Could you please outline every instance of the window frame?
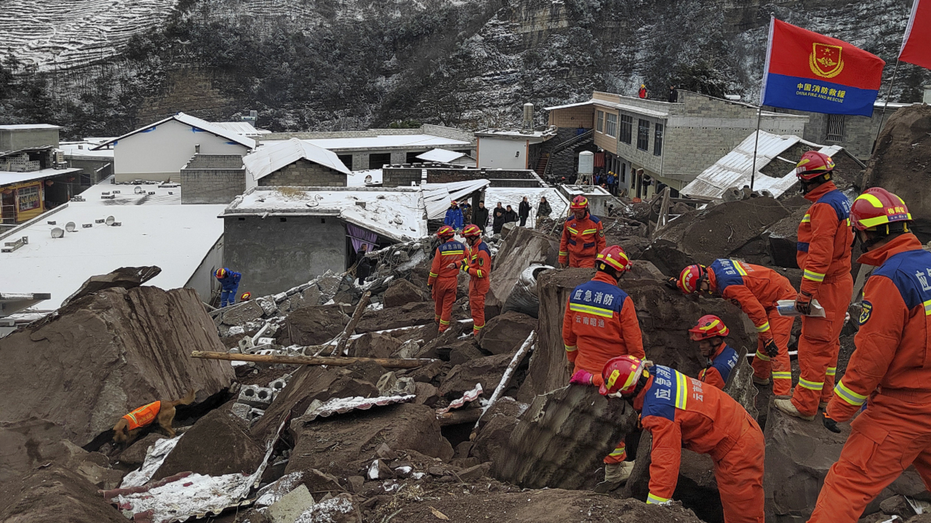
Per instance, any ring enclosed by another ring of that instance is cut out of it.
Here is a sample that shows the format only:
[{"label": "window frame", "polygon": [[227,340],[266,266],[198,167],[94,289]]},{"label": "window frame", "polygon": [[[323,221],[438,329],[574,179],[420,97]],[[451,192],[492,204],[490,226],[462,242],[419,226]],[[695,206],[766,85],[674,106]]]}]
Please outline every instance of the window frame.
[{"label": "window frame", "polygon": [[[617,137],[618,122],[618,118],[617,114],[611,113],[606,113],[605,126],[605,135],[615,138]],[[613,122],[611,121],[613,116]]]},{"label": "window frame", "polygon": [[632,127],[633,117],[630,115],[621,114],[619,121],[619,141],[628,145],[632,145]]},{"label": "window frame", "polygon": [[598,110],[596,112],[596,131],[603,134],[604,124],[604,111]]},{"label": "window frame", "polygon": [[654,124],[654,133],[653,156],[661,156],[662,154],[664,134],[665,127],[663,123],[658,122]]},{"label": "window frame", "polygon": [[638,122],[637,149],[643,151],[649,151],[650,131],[650,121],[639,117]]}]

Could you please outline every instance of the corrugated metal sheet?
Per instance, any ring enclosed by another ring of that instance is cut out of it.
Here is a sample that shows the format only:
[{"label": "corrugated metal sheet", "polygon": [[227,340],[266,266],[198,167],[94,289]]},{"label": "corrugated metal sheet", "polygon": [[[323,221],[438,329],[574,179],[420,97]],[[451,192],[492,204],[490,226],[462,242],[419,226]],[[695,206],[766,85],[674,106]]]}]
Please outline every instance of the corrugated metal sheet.
[{"label": "corrugated metal sheet", "polygon": [[256,181],[273,173],[278,170],[299,160],[304,159],[338,171],[347,175],[351,175],[351,171],[341,162],[335,153],[295,138],[261,147],[254,152],[244,157],[243,162],[249,174]]},{"label": "corrugated metal sheet", "polygon": [[478,179],[459,182],[455,182],[442,184],[433,184],[427,183],[420,185],[423,190],[424,201],[427,211],[427,215],[428,219],[435,219],[443,217],[452,200],[460,200],[475,191],[481,190],[488,186],[490,182],[486,179]]},{"label": "corrugated metal sheet", "polygon": [[448,163],[467,155],[463,153],[436,148],[417,156],[417,158],[428,162]]},{"label": "corrugated metal sheet", "polygon": [[[755,144],[757,149],[756,156],[756,171],[753,187],[755,191],[769,190],[777,198],[797,182],[794,170],[796,158],[781,159],[780,155],[797,143],[801,142],[829,155],[833,155],[842,150],[841,146],[822,146],[805,141],[794,135],[777,135],[760,130],[759,144],[756,144],[756,133],[751,133],[742,143],[703,172],[680,191],[684,196],[711,199],[721,198],[728,188],[749,186],[753,167]],[[774,161],[784,164],[786,174],[781,177],[770,177],[758,171]]]}]

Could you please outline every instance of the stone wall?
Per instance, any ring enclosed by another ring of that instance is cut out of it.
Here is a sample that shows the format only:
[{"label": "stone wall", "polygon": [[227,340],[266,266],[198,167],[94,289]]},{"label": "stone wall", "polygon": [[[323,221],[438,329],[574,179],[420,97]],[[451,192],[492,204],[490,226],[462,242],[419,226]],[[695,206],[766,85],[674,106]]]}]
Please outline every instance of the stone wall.
[{"label": "stone wall", "polygon": [[203,155],[197,154],[180,172],[182,204],[228,204],[237,196],[245,192],[245,170],[243,166],[242,157],[238,155]]},{"label": "stone wall", "polygon": [[258,186],[290,186],[313,187],[345,187],[347,183],[345,174],[330,168],[304,159],[301,159],[284,167],[273,173],[258,180]]}]

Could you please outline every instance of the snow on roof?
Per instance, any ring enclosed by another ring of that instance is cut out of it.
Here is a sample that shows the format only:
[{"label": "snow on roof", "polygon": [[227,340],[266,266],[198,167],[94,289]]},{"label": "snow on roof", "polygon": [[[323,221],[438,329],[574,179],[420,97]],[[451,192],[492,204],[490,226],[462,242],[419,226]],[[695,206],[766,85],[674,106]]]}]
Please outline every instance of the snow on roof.
[{"label": "snow on roof", "polygon": [[447,209],[449,209],[452,200],[459,200],[476,191],[481,190],[490,184],[489,180],[485,179],[479,179],[448,183],[427,183],[421,184],[424,194],[424,203],[426,207],[428,219],[436,219],[444,216]]},{"label": "snow on roof", "polygon": [[61,175],[81,172],[80,168],[57,169],[51,168],[47,168],[36,171],[22,172],[0,171],[0,186],[11,185]]},{"label": "snow on roof", "polygon": [[449,163],[467,155],[463,153],[436,148],[416,156],[416,158],[429,162]]},{"label": "snow on roof", "polygon": [[421,238],[428,235],[427,226],[424,214],[423,193],[420,188],[373,188],[337,187],[306,189],[289,188],[285,191],[275,187],[259,186],[234,199],[223,212],[221,218],[242,215],[265,215],[333,216],[400,242]]},{"label": "snow on roof", "polygon": [[251,149],[255,148],[256,144],[255,140],[243,136],[239,134],[218,126],[196,117],[181,112],[150,125],[145,126],[118,137],[110,139],[96,146],[95,149],[100,148],[117,143],[120,140],[133,135],[156,127],[166,122],[173,120],[210,133],[237,143]]},{"label": "snow on roof", "polygon": [[0,125],[0,130],[18,130],[41,129],[60,129],[61,127],[56,125],[48,124],[8,124],[6,125]]},{"label": "snow on roof", "polygon": [[485,192],[485,202],[486,208],[494,208],[500,201],[503,207],[510,205],[516,211],[523,197],[527,196],[532,209],[530,214],[535,218],[541,197],[545,197],[550,204],[552,211],[549,217],[554,218],[568,215],[569,201],[554,187],[515,188],[489,187]]},{"label": "snow on roof", "polygon": [[[304,141],[325,149],[345,151],[352,150],[371,150],[397,148],[411,148],[428,147],[432,148],[445,147],[458,147],[463,148],[472,146],[470,142],[424,134],[415,134],[413,135],[381,135],[370,137],[308,139]],[[271,145],[272,141],[264,141],[262,143]]]},{"label": "snow on roof", "polygon": [[[838,145],[824,146],[805,141],[794,135],[777,135],[760,130],[759,142],[756,146],[756,173],[754,177],[753,189],[757,191],[769,190],[776,198],[793,186],[797,181],[795,174],[795,159],[781,159],[780,155],[794,145],[800,142],[810,146],[830,156],[836,154],[844,148]],[[710,199],[721,198],[726,190],[732,187],[741,187],[750,185],[756,139],[756,132],[749,135],[742,143],[700,174],[697,178],[685,186],[680,192],[685,196]],[[785,176],[773,178],[758,171],[777,159],[784,162],[787,172]]]},{"label": "snow on roof", "polygon": [[[669,116],[668,110],[661,110],[648,109],[641,106],[622,103],[617,103],[599,99],[593,99],[592,101],[595,105],[613,109],[621,110],[632,113],[659,118],[665,118]],[[660,105],[656,104],[658,109]]]},{"label": "snow on roof", "polygon": [[556,136],[556,130],[553,126],[542,131],[526,131],[507,129],[487,129],[475,132],[476,137],[496,138],[517,139],[525,139],[533,143],[538,143],[546,141]]},{"label": "snow on roof", "polygon": [[114,149],[92,149],[98,144],[89,142],[64,142],[59,144],[59,149],[61,149],[66,156],[75,157],[84,157],[105,158],[114,159]]},{"label": "snow on roof", "polygon": [[579,107],[593,104],[595,100],[593,99],[586,100],[588,101],[566,104],[557,106],[545,107],[542,109],[549,111],[563,109]]},{"label": "snow on roof", "polygon": [[[370,184],[379,185],[383,183],[383,171],[380,169],[373,169],[357,171],[352,171],[348,177],[347,175],[347,186],[352,187],[364,187]],[[369,177],[371,177],[367,183],[366,179]]]},{"label": "snow on roof", "polygon": [[233,122],[212,122],[213,125],[219,128],[225,129],[231,132],[242,135],[247,136],[262,134],[270,134],[271,131],[257,129],[247,121],[235,121]]},{"label": "snow on roof", "polygon": [[[224,205],[180,205],[180,188],[140,185],[142,194],[136,194],[133,185],[111,184],[111,177],[81,193],[84,201],[72,201],[56,208],[10,231],[1,241],[11,241],[28,235],[28,244],[11,253],[0,253],[0,288],[3,292],[20,293],[48,292],[52,297],[40,306],[55,310],[91,276],[106,274],[120,267],[154,265],[163,271],[147,283],[165,289],[181,288],[185,285],[223,233],[223,221],[215,218],[224,209]],[[74,232],[65,232],[63,238],[53,239],[50,233],[53,228],[64,228],[69,221],[77,226]],[[94,221],[112,216],[122,226],[108,226]],[[110,192],[114,199],[101,199],[103,192]]]},{"label": "snow on roof", "polygon": [[351,174],[350,170],[341,162],[335,153],[320,147],[295,138],[286,141],[282,141],[260,147],[243,158],[243,162],[247,170],[256,181],[275,172],[284,167],[302,159],[310,161],[338,171],[347,175]]}]

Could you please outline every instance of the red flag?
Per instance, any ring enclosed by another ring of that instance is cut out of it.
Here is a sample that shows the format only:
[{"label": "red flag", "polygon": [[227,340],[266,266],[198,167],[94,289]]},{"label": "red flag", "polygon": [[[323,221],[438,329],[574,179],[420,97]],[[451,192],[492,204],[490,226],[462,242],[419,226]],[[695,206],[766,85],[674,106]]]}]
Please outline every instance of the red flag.
[{"label": "red flag", "polygon": [[914,0],[911,13],[906,30],[898,60],[931,69],[931,1]]}]

